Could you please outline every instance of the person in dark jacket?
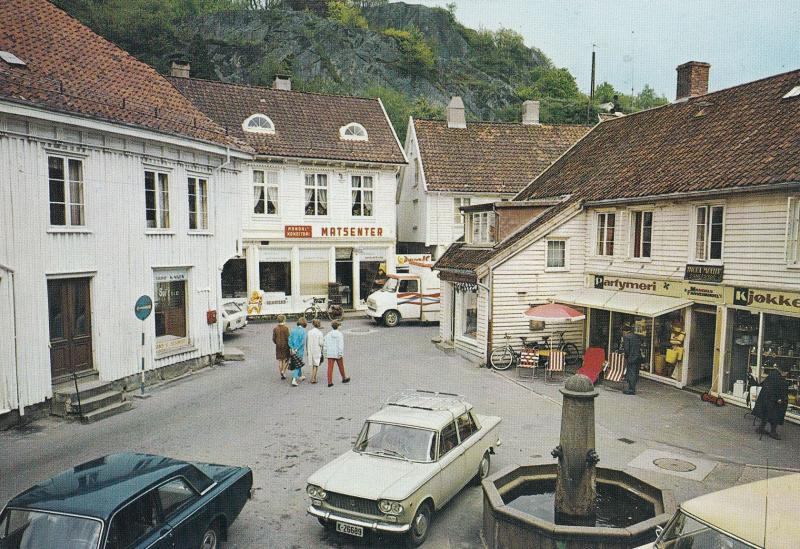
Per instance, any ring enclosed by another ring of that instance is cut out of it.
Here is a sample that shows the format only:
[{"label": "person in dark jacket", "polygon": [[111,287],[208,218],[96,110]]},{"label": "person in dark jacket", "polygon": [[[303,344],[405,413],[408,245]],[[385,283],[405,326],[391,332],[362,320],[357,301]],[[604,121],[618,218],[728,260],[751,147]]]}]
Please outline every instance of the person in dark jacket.
[{"label": "person in dark jacket", "polygon": [[[753,411],[754,416],[760,418],[761,422],[757,430],[759,434],[767,434],[772,438],[780,441],[781,437],[776,428],[783,423],[788,404],[788,383],[786,379],[789,370],[783,365],[779,365],[778,369],[771,370],[761,385],[761,390],[756,401]],[[771,424],[769,434],[765,429],[767,423]]]},{"label": "person in dark jacket", "polygon": [[623,333],[623,349],[626,365],[626,370],[625,377],[629,387],[623,391],[624,394],[631,395],[635,394],[639,375],[639,369],[642,361],[641,350],[642,339],[639,335],[633,332],[632,328],[629,324],[625,324],[622,329]]},{"label": "person in dark jacket", "polygon": [[275,345],[276,351],[276,358],[278,362],[278,368],[281,379],[286,379],[285,374],[288,368],[290,356],[290,352],[288,342],[290,332],[286,324],[286,316],[282,314],[278,316],[278,324],[273,330],[272,340]]}]

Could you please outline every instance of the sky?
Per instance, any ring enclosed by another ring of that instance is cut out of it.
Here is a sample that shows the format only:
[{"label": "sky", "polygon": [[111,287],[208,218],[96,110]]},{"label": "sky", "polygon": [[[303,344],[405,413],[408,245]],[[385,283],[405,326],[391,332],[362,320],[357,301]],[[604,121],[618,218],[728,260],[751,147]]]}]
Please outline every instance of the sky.
[{"label": "sky", "polygon": [[[596,84],[607,81],[623,93],[639,92],[646,83],[671,100],[675,99],[676,77],[675,67],[691,59],[711,63],[709,90],[713,91],[776,74],[800,68],[800,0],[456,0],[456,18],[467,27],[488,29],[509,28],[520,33],[528,46],[538,47],[559,67],[567,67],[575,77],[581,90],[588,93],[590,84],[592,46],[596,45]],[[404,0],[408,3],[445,7],[449,0]]]}]

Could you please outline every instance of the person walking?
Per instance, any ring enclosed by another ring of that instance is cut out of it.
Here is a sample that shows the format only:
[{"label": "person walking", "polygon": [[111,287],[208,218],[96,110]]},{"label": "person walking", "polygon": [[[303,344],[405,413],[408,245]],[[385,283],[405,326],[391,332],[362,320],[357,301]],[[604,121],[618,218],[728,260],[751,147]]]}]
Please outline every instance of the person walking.
[{"label": "person walking", "polygon": [[282,380],[286,380],[285,373],[288,369],[290,354],[288,340],[290,332],[286,324],[286,316],[282,314],[278,316],[278,325],[273,329],[272,340],[275,345],[276,358],[278,362],[279,375]]},{"label": "person walking", "polygon": [[626,365],[626,371],[625,375],[628,387],[622,392],[627,395],[633,395],[636,391],[636,386],[639,376],[639,368],[642,361],[641,348],[642,340],[640,336],[634,332],[629,324],[625,324],[622,329],[623,333],[623,349]]},{"label": "person walking", "polygon": [[343,359],[344,347],[344,339],[342,334],[338,329],[341,324],[337,321],[331,322],[331,330],[325,335],[324,346],[328,362],[327,375],[328,387],[333,387],[332,376],[334,364],[338,364],[338,369],[343,383],[348,383],[351,379],[345,376],[345,372]]},{"label": "person walking", "polygon": [[312,328],[308,333],[308,341],[307,345],[309,358],[312,367],[310,384],[317,384],[317,377],[318,367],[322,364],[324,349],[324,336],[320,329],[321,324],[319,319],[312,320]]},{"label": "person walking", "polygon": [[[773,439],[780,440],[781,436],[777,431],[777,427],[783,424],[788,405],[788,383],[786,379],[789,372],[788,368],[782,364],[776,369],[772,369],[763,382],[753,410],[753,415],[761,420],[760,424],[756,431],[760,434],[767,434]],[[767,423],[771,424],[769,433],[765,429]]]},{"label": "person walking", "polygon": [[302,374],[302,370],[306,349],[307,334],[305,329],[307,325],[306,320],[304,316],[300,316],[297,321],[296,325],[291,331],[288,339],[288,343],[294,362],[295,367],[292,372],[292,378],[291,385],[295,387],[306,378]]}]

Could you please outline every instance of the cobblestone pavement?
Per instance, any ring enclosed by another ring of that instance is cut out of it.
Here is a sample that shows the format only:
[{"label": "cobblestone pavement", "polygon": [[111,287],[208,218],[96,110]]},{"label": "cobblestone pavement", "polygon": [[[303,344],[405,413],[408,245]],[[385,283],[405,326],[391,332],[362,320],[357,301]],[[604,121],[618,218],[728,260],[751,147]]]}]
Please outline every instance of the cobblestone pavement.
[{"label": "cobblestone pavement", "polygon": [[[457,356],[443,354],[429,342],[436,334],[435,326],[403,325],[393,329],[381,328],[361,319],[348,319],[344,325],[347,370],[353,381],[348,385],[307,384],[295,389],[279,379],[275,366],[270,324],[252,324],[226,341],[245,352],[245,362],[228,362],[152,389],[152,398],[136,401],[134,410],[88,426],[45,418],[21,429],[0,433],[0,504],[36,482],[76,464],[109,453],[131,450],[168,455],[180,458],[250,466],[254,469],[256,494],[232,528],[228,548],[394,547],[391,539],[368,538],[362,541],[330,535],[306,514],[305,480],[313,471],[349,448],[365,417],[397,390],[419,388],[462,393],[479,412],[502,416],[503,443],[492,463],[493,470],[520,463],[551,462],[550,451],[557,443],[561,409],[557,384],[518,380],[513,371],[501,374],[477,367]],[[700,401],[696,395],[645,381],[634,398],[602,387],[597,402],[597,440],[602,465],[633,470],[660,487],[671,490],[678,501],[796,467],[800,433],[796,425],[786,425],[783,441],[759,440],[743,410],[729,406],[717,408]],[[426,548],[482,548],[480,537],[482,502],[480,487],[467,487],[436,517]],[[645,466],[660,452],[708,466],[711,471],[699,480]]]}]

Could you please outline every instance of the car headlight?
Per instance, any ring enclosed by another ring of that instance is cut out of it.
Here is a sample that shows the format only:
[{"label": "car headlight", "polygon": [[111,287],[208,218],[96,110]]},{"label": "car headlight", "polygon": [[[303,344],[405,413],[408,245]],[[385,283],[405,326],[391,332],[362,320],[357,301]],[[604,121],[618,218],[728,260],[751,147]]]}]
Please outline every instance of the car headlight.
[{"label": "car headlight", "polygon": [[327,493],[321,488],[317,486],[308,484],[307,489],[307,494],[311,497],[317,499],[323,500],[327,498]]},{"label": "car headlight", "polygon": [[399,502],[395,502],[386,500],[380,500],[378,505],[381,512],[385,514],[398,515],[403,512],[403,506]]}]

